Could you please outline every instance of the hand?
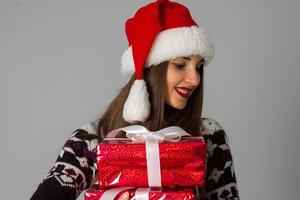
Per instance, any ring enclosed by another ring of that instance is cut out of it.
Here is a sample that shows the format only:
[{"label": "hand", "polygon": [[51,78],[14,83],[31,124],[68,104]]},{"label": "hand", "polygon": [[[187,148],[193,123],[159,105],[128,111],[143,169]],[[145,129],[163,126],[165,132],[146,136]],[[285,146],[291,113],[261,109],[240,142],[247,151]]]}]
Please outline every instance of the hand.
[{"label": "hand", "polygon": [[129,194],[130,193],[126,192],[124,193],[120,196],[118,200],[129,200]]}]

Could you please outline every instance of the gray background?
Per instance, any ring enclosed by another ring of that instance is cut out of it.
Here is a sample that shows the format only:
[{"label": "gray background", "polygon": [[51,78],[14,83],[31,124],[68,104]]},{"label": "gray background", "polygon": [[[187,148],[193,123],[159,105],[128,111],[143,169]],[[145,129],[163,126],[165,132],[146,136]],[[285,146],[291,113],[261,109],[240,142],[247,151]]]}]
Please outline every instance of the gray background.
[{"label": "gray background", "polygon": [[[109,0],[53,0],[49,1],[33,0],[0,0],[0,128],[1,132],[0,149],[0,189],[1,199],[28,199],[56,160],[61,147],[74,129],[98,117],[128,79],[120,74],[120,57],[127,46],[124,30],[124,21],[135,13],[137,8],[152,1],[140,0],[131,1]],[[300,1],[287,0],[243,1],[238,0],[216,1],[182,1],[190,10],[195,20],[212,34],[216,48],[216,56],[212,63],[205,69],[205,81],[204,116],[214,118],[223,126],[228,135],[234,161],[240,195],[242,200],[265,199],[299,199],[298,195],[300,187],[299,125],[300,121],[300,42]]]}]

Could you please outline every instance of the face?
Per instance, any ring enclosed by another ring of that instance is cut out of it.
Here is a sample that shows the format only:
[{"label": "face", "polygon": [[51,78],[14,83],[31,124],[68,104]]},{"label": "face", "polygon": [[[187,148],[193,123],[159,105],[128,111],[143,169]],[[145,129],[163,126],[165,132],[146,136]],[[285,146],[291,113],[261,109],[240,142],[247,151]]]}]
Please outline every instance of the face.
[{"label": "face", "polygon": [[187,57],[179,57],[175,59],[170,60],[168,64],[166,79],[167,85],[167,93],[165,94],[166,104],[174,108],[179,109],[183,109],[186,105],[188,99],[194,91],[200,82],[200,70],[204,63],[204,59],[201,56],[195,55]]}]

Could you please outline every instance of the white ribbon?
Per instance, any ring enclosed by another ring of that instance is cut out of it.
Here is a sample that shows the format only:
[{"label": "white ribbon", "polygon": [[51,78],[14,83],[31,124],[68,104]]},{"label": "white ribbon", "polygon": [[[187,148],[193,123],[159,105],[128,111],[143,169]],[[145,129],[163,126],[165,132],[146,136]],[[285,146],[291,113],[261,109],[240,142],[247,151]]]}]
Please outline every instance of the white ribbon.
[{"label": "white ribbon", "polygon": [[[177,126],[173,126],[162,129],[158,131],[153,132],[142,126],[138,125],[132,125],[126,127],[120,128],[109,133],[107,137],[115,137],[118,131],[122,130],[126,132],[126,137],[134,141],[141,142],[145,142],[146,150],[147,169],[148,181],[148,185],[151,187],[161,187],[161,169],[160,164],[159,147],[158,143],[165,141],[172,142],[176,142],[180,140],[182,136],[191,136],[186,131],[181,128]],[[109,140],[113,138],[111,138],[105,138]],[[120,138],[114,138],[118,140]]]},{"label": "white ribbon", "polygon": [[146,149],[146,153],[147,169],[148,183],[149,187],[153,187],[158,186],[156,187],[161,187],[161,167],[160,162],[159,147],[158,143],[154,141],[150,141],[146,140],[145,145]]},{"label": "white ribbon", "polygon": [[135,193],[135,200],[149,200],[149,193],[151,189],[149,188],[138,188]]}]

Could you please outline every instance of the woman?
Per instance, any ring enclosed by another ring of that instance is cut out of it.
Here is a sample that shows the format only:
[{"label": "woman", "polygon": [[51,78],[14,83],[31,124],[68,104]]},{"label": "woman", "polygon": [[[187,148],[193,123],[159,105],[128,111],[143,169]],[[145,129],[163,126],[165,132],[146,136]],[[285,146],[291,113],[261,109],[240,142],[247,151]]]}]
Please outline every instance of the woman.
[{"label": "woman", "polygon": [[[207,199],[215,200],[220,199],[239,199],[231,154],[227,141],[226,135],[219,123],[214,120],[200,117],[202,112],[204,68],[210,61],[214,55],[214,48],[208,33],[193,20],[187,8],[179,3],[162,0],[158,0],[139,9],[134,16],[126,21],[126,30],[129,46],[122,56],[122,72],[132,77],[111,103],[106,111],[100,119],[85,125],[75,131],[65,144],[54,166],[41,183],[31,199],[74,199],[85,189],[90,187],[96,176],[95,146],[112,130],[134,124],[142,125],[152,131],[158,130],[173,125],[181,127],[193,135],[203,135],[208,146],[208,152],[206,182],[206,187],[198,191]],[[124,193],[121,199],[128,199],[128,194]]]}]

